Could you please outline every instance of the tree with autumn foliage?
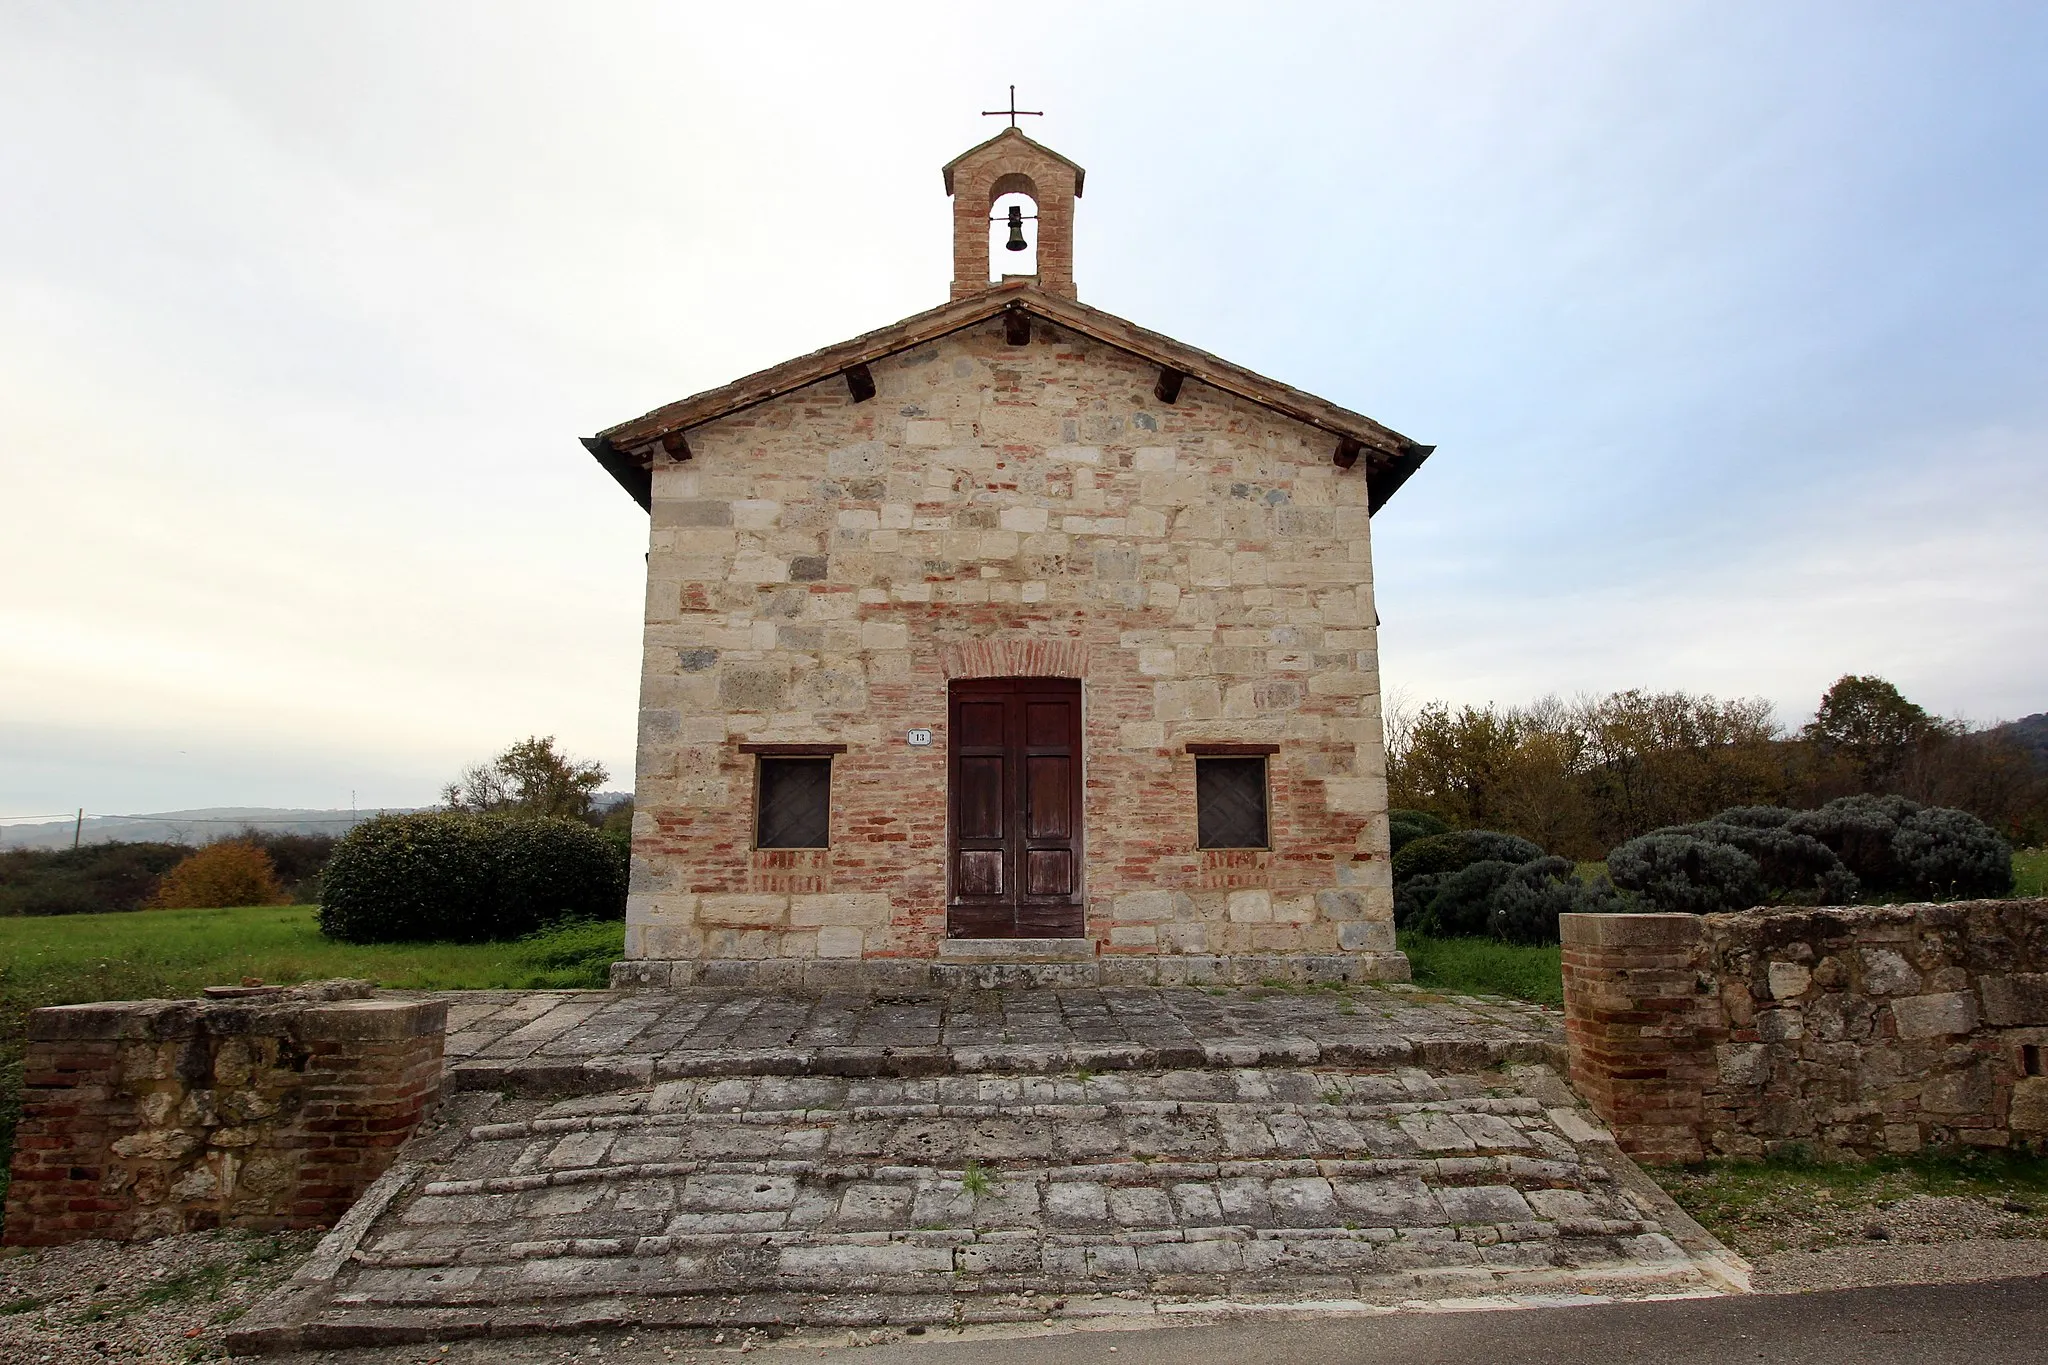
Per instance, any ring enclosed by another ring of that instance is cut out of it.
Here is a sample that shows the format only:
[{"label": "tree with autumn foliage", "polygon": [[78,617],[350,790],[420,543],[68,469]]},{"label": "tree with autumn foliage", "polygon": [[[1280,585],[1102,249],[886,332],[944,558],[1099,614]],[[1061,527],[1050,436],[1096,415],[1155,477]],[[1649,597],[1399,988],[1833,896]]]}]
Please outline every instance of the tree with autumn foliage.
[{"label": "tree with autumn foliage", "polygon": [[194,851],[166,873],[147,905],[153,909],[231,907],[286,903],[288,899],[269,854],[255,844],[238,839],[215,842]]},{"label": "tree with autumn foliage", "polygon": [[573,758],[556,750],[554,737],[529,737],[509,747],[486,764],[472,765],[443,789],[442,798],[448,809],[465,813],[569,818],[588,823],[590,819],[592,798],[609,776],[601,762]]}]

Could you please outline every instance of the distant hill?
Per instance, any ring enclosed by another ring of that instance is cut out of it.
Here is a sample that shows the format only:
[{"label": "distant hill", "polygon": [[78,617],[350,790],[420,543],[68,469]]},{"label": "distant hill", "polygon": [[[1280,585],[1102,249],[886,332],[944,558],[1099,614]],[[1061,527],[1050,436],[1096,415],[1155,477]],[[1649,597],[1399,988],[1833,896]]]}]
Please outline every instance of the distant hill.
[{"label": "distant hill", "polygon": [[2039,762],[2048,765],[2048,712],[2030,715],[1992,728],[1991,733],[2011,738],[2030,750]]},{"label": "distant hill", "polygon": [[[198,845],[249,826],[263,832],[340,835],[362,821],[381,813],[402,813],[416,808],[359,811],[253,807],[219,807],[122,816],[87,815],[76,833],[80,843],[137,842],[163,842]],[[0,826],[0,848],[65,848],[73,843],[75,821],[64,821]]]}]

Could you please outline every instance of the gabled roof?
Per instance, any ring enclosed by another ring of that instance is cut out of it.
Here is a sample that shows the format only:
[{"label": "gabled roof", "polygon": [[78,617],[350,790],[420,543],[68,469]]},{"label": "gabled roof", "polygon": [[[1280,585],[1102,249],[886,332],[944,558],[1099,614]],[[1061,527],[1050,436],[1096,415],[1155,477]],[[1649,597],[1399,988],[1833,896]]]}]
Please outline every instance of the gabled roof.
[{"label": "gabled roof", "polygon": [[1362,459],[1368,484],[1370,510],[1376,512],[1435,448],[1419,444],[1371,419],[1074,300],[1045,292],[1024,281],[999,285],[657,409],[585,440],[584,445],[645,509],[651,502],[651,464],[663,441],[697,427],[1012,312],[1035,317],[1156,364],[1163,371],[1202,383],[1332,435],[1334,459],[1345,468]]},{"label": "gabled roof", "polygon": [[961,163],[989,148],[1007,140],[1020,142],[1042,154],[1068,167],[1074,172],[1075,180],[1074,192],[1076,197],[1082,197],[1086,170],[1070,159],[1034,140],[1013,126],[980,144],[967,150],[946,164],[942,169],[945,192],[950,197],[954,192],[954,171]]}]

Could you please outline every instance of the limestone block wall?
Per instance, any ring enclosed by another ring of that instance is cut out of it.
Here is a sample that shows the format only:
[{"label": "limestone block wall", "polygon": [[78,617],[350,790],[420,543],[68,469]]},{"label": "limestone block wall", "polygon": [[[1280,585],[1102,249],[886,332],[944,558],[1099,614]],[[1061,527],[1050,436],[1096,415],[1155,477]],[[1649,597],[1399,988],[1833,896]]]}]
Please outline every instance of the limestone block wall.
[{"label": "limestone block wall", "polygon": [[[997,319],[871,365],[877,396],[857,404],[836,379],[690,431],[693,459],[654,468],[628,958],[657,960],[879,962],[936,958],[944,935],[948,681],[959,677],[1037,675],[1083,680],[1087,934],[1109,958],[1178,959],[1184,979],[1272,971],[1278,959],[1325,958],[1339,974],[1406,975],[1394,946],[1366,478],[1332,464],[1333,438],[1190,380],[1171,406],[1154,397],[1155,367],[1037,321],[1029,345],[1011,346]],[[829,850],[752,848],[753,764],[746,743],[837,743]],[[1271,848],[1253,851],[1197,849],[1192,742],[1271,742]],[[904,743],[911,728],[935,732],[928,749]]]},{"label": "limestone block wall", "polygon": [[1756,1156],[1796,1143],[1826,1154],[1909,1153],[1926,1147],[2043,1145],[2048,1138],[2048,899],[1688,915],[1563,916],[1567,1035],[1573,1083],[1628,1150],[1652,1160],[1685,1161],[1708,1155]]},{"label": "limestone block wall", "polygon": [[113,1002],[40,1009],[30,1015],[23,1101],[7,1205],[5,1240],[9,1245],[46,1245],[88,1238],[132,1239],[227,1226],[266,1230],[327,1225],[336,1220],[383,1170],[439,1096],[446,1003],[330,997],[367,994],[367,982],[353,987],[236,1000]]}]

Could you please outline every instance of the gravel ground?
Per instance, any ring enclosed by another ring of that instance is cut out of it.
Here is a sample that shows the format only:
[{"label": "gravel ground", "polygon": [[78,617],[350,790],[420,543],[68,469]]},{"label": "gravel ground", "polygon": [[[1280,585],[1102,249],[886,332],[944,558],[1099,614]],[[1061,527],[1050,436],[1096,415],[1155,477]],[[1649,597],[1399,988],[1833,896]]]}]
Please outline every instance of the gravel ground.
[{"label": "gravel ground", "polygon": [[1760,1292],[1781,1293],[1905,1284],[1950,1284],[2048,1274],[2048,1239],[1967,1239],[1958,1241],[1897,1244],[1880,1243],[1826,1248],[1813,1251],[1772,1253],[1755,1260],[1752,1286]]},{"label": "gravel ground", "polygon": [[0,1360],[9,1365],[69,1365],[116,1360],[165,1365],[220,1357],[223,1329],[291,1273],[317,1243],[318,1232],[261,1236],[232,1233],[197,1233],[130,1245],[97,1241],[0,1256]]}]

